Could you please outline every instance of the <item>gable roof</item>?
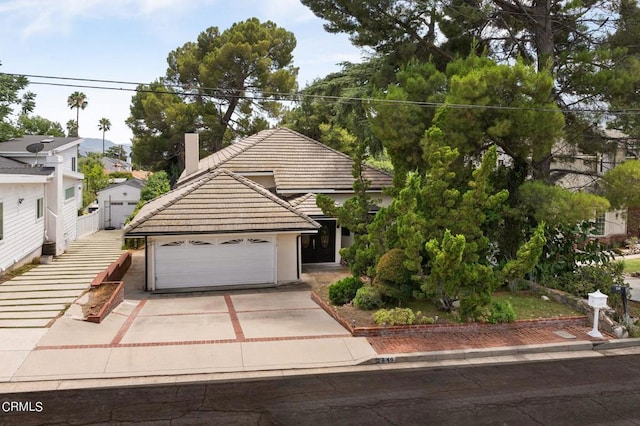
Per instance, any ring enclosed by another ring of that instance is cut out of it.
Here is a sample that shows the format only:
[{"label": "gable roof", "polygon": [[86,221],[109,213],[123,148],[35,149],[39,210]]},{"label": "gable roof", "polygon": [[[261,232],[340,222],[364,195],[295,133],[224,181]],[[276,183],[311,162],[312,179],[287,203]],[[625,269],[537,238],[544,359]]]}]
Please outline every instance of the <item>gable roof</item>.
[{"label": "gable roof", "polygon": [[36,154],[29,153],[25,148],[29,145],[42,142],[44,146],[42,151],[37,155],[41,156],[45,153],[53,152],[56,153],[66,149],[75,145],[79,145],[83,140],[82,138],[74,137],[56,137],[41,135],[26,135],[22,137],[13,139],[8,141],[0,142],[0,154],[5,155],[32,156],[36,156]]},{"label": "gable roof", "polygon": [[97,192],[98,194],[104,191],[105,191],[119,187],[124,186],[133,187],[138,189],[142,189],[142,187],[146,184],[141,179],[133,178],[132,179],[128,179],[122,182],[116,183],[114,183],[108,186]]},{"label": "gable roof", "polygon": [[317,206],[316,201],[316,194],[308,193],[301,196],[289,200],[289,203],[299,211],[309,216],[325,216],[321,209]]},{"label": "gable roof", "polygon": [[316,230],[321,226],[312,219],[296,210],[287,203],[251,181],[226,170],[222,169],[205,175],[198,180],[182,186],[147,203],[136,216],[132,222],[125,227],[124,233],[131,236],[146,235],[236,233]]},{"label": "gable roof", "polygon": [[[353,179],[352,172],[353,160],[348,156],[325,145],[292,130],[283,128],[262,131],[239,141],[199,161],[198,171],[188,176],[183,173],[178,181],[178,185],[191,181],[204,173],[221,167],[239,174],[253,172],[273,172],[277,193],[329,192],[335,190],[352,191]],[[370,189],[376,190],[392,185],[392,176],[382,171],[369,166],[364,166],[364,177],[371,181]]]}]

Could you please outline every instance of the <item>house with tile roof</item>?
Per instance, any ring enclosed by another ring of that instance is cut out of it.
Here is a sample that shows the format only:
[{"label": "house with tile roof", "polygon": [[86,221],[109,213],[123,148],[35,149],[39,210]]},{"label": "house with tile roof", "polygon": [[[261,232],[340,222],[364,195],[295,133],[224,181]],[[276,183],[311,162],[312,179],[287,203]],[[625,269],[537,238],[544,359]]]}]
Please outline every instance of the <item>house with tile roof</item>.
[{"label": "house with tile roof", "polygon": [[[326,217],[315,204],[316,194],[326,194],[340,204],[353,195],[352,161],[350,157],[289,129],[280,128],[262,131],[200,160],[197,134],[188,134],[185,139],[185,170],[172,191],[148,203],[124,229],[126,237],[145,237],[147,253],[147,290],[220,286],[275,285],[298,280],[304,263],[340,263],[339,249],[351,242],[349,230],[341,229],[334,218]],[[381,191],[392,184],[392,175],[371,167],[365,167],[364,176],[370,180],[371,197],[387,205],[391,200]]]},{"label": "house with tile roof", "polygon": [[69,242],[77,238],[77,212],[82,204],[82,183],[83,175],[77,171],[77,148],[83,139],[75,138],[63,138],[44,136],[27,136],[0,143],[0,272],[10,269],[41,255],[44,241],[53,241],[54,254],[61,254],[66,248]]}]

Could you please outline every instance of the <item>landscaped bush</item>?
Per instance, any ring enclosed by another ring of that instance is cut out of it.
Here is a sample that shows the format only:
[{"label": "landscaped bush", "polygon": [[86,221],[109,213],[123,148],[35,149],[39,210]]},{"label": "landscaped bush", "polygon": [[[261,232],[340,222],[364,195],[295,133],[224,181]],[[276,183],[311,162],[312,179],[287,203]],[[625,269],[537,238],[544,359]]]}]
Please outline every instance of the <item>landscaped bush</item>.
[{"label": "landscaped bush", "polygon": [[460,300],[460,317],[468,321],[486,322],[488,320],[490,313],[491,294],[486,292],[478,293],[468,295]]},{"label": "landscaped bush", "polygon": [[332,284],[328,287],[329,293],[329,298],[332,304],[337,305],[343,305],[352,301],[356,295],[357,290],[362,287],[363,283],[357,277],[349,276]]},{"label": "landscaped bush", "polygon": [[383,298],[390,302],[400,302],[410,300],[414,290],[414,284],[411,278],[411,274],[404,265],[404,261],[406,260],[406,256],[402,250],[397,248],[388,251],[381,257],[376,267],[376,276],[374,281],[374,285]]},{"label": "landscaped bush", "polygon": [[122,248],[124,250],[132,249],[135,250],[143,248],[145,243],[145,239],[143,238],[125,238],[124,241]]},{"label": "landscaped bush", "polygon": [[512,305],[509,301],[505,300],[494,300],[491,304],[490,313],[487,322],[494,324],[499,323],[509,323],[515,321],[516,315]]},{"label": "landscaped bush", "polygon": [[415,313],[409,308],[395,308],[393,309],[381,309],[377,311],[374,315],[374,321],[379,325],[385,326],[406,325],[410,325],[414,324],[416,317]]},{"label": "landscaped bush", "polygon": [[388,326],[422,324],[431,324],[435,323],[434,318],[425,316],[419,311],[415,312],[409,308],[395,308],[393,309],[379,309],[374,315],[374,321],[379,325],[384,326]]},{"label": "landscaped bush", "polygon": [[367,285],[362,287],[358,289],[354,298],[353,301],[354,306],[360,309],[369,310],[380,308],[383,304],[382,300],[378,291],[375,287]]},{"label": "landscaped bush", "polygon": [[616,285],[624,285],[624,281],[622,277],[623,265],[621,262],[611,262],[606,264],[594,265],[587,265],[579,267],[575,272],[565,273],[557,277],[545,279],[543,284],[549,287],[561,290],[582,298],[588,297],[588,294],[598,290],[609,295],[611,286]]}]

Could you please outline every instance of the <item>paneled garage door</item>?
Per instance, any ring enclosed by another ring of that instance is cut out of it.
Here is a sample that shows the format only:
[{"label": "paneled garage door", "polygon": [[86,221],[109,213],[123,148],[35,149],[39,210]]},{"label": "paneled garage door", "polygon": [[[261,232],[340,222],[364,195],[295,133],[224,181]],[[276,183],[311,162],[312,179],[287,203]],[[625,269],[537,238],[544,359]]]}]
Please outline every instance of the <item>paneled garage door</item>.
[{"label": "paneled garage door", "polygon": [[240,237],[201,239],[178,239],[174,241],[156,242],[155,251],[155,275],[156,289],[236,285],[270,283],[275,282],[275,245],[273,237],[252,236]]}]

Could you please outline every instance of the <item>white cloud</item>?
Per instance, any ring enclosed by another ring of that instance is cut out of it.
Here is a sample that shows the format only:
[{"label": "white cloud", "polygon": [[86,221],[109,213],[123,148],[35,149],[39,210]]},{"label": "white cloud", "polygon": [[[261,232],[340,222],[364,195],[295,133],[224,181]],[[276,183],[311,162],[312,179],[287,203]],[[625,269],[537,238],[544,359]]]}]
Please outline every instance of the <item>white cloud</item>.
[{"label": "white cloud", "polygon": [[205,0],[8,0],[0,3],[0,33],[18,35],[23,38],[55,33],[70,33],[78,19],[99,19],[114,18],[141,20],[150,20],[159,18],[163,16],[171,18],[184,13],[188,13],[195,7],[205,2]]},{"label": "white cloud", "polygon": [[260,4],[262,13],[266,19],[275,21],[283,25],[289,22],[299,23],[306,22],[313,20],[315,16],[310,9],[305,6],[298,0],[263,0]]}]

